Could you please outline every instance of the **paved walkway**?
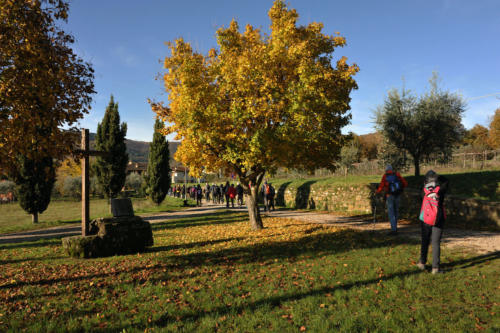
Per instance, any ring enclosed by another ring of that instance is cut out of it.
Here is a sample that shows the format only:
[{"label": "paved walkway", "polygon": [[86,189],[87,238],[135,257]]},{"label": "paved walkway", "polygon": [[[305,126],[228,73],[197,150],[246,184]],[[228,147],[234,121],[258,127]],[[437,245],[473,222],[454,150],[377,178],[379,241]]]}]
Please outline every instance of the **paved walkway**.
[{"label": "paved walkway", "polygon": [[[321,213],[297,211],[293,210],[279,210],[269,213],[262,213],[266,216],[294,219],[311,223],[317,223],[366,231],[389,232],[389,224],[387,221],[375,222],[366,216],[352,217],[345,217],[336,215],[329,213]],[[453,248],[459,248],[463,250],[469,250],[481,254],[490,253],[500,251],[500,233],[466,230],[450,228],[445,228],[442,241],[444,245]],[[56,227],[40,230],[0,235],[0,244],[34,241],[44,239],[77,235],[81,233],[81,226],[77,224],[61,227]],[[205,206],[199,207],[194,207],[186,210],[166,213],[146,214],[141,215],[143,218],[151,223],[157,223],[173,219],[177,219],[213,213],[226,209],[224,205],[205,204]],[[410,224],[403,221],[398,226],[399,234],[416,239],[420,239],[420,230],[418,225]],[[235,208],[234,211],[246,212],[246,208]]]}]

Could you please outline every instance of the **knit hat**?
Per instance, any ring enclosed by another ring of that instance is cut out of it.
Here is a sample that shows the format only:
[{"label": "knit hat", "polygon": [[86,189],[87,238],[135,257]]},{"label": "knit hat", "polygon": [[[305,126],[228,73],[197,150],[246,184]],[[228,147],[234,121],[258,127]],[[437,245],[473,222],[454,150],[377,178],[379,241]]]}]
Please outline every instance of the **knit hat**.
[{"label": "knit hat", "polygon": [[389,171],[393,171],[393,169],[391,165],[389,163],[386,167],[386,172]]}]

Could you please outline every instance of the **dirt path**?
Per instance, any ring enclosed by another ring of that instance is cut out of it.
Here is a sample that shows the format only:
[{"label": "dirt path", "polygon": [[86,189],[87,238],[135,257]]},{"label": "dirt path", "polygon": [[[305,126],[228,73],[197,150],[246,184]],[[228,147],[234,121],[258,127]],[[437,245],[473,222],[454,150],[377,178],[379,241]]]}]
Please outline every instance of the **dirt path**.
[{"label": "dirt path", "polygon": [[[325,213],[306,212],[290,210],[279,210],[265,214],[265,216],[294,219],[311,223],[317,223],[366,231],[389,232],[389,223],[385,221],[374,223],[372,219],[368,219],[365,217],[346,217]],[[500,251],[500,233],[466,230],[450,228],[445,228],[442,241],[445,246],[458,249],[472,251],[476,253],[483,254]],[[30,231],[11,234],[0,235],[0,244],[33,241],[50,238],[70,236],[80,234],[81,226],[78,224],[61,227],[57,227],[40,230]],[[210,204],[200,207],[194,207],[186,210],[174,212],[150,214],[141,214],[143,218],[151,223],[158,223],[173,219],[178,219],[204,215],[217,212],[227,208],[222,205],[217,205]],[[398,233],[403,236],[418,239],[420,238],[420,229],[418,225],[410,224],[403,221],[398,224]],[[246,208],[235,208],[234,211],[246,212]]]},{"label": "dirt path", "polygon": [[[480,254],[485,254],[500,251],[500,233],[481,231],[475,231],[452,228],[445,228],[443,234],[442,243],[449,248],[471,251]],[[389,221],[384,221],[374,222],[373,219],[368,219],[365,217],[344,217],[326,213],[306,213],[295,211],[276,211],[269,214],[271,216],[289,218],[313,223],[317,223],[349,228],[366,231],[390,232]],[[406,221],[398,221],[398,234],[415,239],[420,239],[420,225],[411,224]]]}]

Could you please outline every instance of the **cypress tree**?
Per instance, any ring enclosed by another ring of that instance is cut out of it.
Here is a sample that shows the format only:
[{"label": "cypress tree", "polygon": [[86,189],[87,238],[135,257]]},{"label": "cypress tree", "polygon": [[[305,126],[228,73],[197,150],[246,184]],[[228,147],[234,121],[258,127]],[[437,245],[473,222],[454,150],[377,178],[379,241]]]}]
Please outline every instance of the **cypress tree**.
[{"label": "cypress tree", "polygon": [[152,201],[158,205],[163,201],[171,184],[169,160],[169,149],[168,142],[165,137],[160,131],[164,128],[163,122],[157,119],[155,123],[154,130],[153,140],[150,145],[149,160],[148,164],[146,181],[147,183],[147,192]]},{"label": "cypress tree", "polygon": [[52,157],[46,156],[41,158],[33,159],[22,156],[18,160],[19,167],[13,178],[16,184],[16,192],[20,205],[27,213],[32,214],[32,219],[33,223],[38,223],[38,214],[44,212],[50,203],[51,194],[55,180],[55,169]]},{"label": "cypress tree", "polygon": [[97,157],[94,169],[99,185],[107,198],[112,198],[116,197],[123,187],[126,179],[126,168],[128,161],[128,155],[126,151],[125,137],[127,130],[127,126],[125,122],[120,125],[120,118],[118,110],[118,104],[114,102],[113,96],[111,96],[110,102],[105,112],[102,122],[98,124],[96,138],[95,142],[97,150],[110,153],[103,157]]}]

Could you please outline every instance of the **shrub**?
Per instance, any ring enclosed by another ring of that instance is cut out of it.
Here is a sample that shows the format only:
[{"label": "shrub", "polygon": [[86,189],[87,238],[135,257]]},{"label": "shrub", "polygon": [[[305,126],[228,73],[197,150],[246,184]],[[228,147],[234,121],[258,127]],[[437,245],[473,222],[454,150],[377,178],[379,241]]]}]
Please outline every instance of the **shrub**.
[{"label": "shrub", "polygon": [[125,184],[125,188],[134,191],[136,195],[141,196],[141,197],[145,195],[144,191],[145,187],[145,182],[144,178],[140,175],[136,173],[131,173],[126,177]]},{"label": "shrub", "polygon": [[62,189],[63,193],[64,196],[73,198],[77,199],[81,197],[81,189],[82,185],[81,178],[79,177],[66,177],[64,180]]},{"label": "shrub", "polygon": [[0,181],[0,193],[2,194],[6,194],[10,192],[14,192],[15,184],[14,182],[6,180],[2,181]]}]

